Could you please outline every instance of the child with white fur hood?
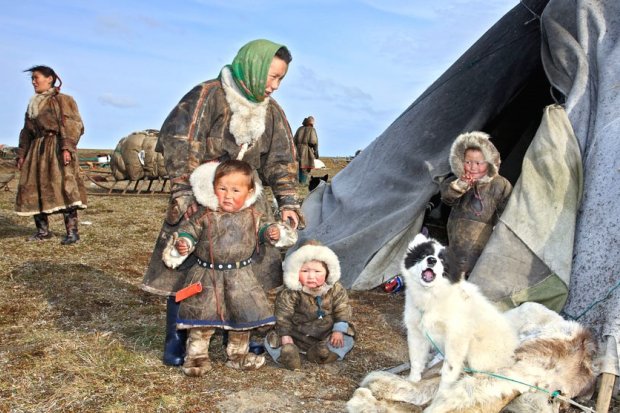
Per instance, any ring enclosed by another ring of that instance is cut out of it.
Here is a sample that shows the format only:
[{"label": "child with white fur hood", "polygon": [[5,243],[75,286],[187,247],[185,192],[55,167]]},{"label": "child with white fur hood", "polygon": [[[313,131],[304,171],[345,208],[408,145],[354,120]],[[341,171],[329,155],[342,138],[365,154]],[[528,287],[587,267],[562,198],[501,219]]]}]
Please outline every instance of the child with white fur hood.
[{"label": "child with white fur hood", "polygon": [[262,287],[253,273],[252,258],[260,242],[268,242],[277,247],[293,246],[297,239],[297,233],[285,224],[262,222],[260,214],[252,207],[262,192],[260,180],[249,164],[238,160],[229,160],[219,164],[214,162],[204,164],[195,169],[189,179],[196,199],[200,206],[198,211],[181,224],[163,252],[164,263],[171,268],[176,268],[193,252],[196,259],[188,274],[183,288],[176,293],[176,300],[180,305],[177,321],[177,329],[188,329],[187,352],[182,369],[186,375],[201,376],[211,370],[209,355],[209,341],[216,329],[223,329],[229,332],[227,347],[228,367],[243,370],[259,369],[265,362],[264,356],[249,352],[250,330],[276,323],[271,306]]},{"label": "child with white fur hood", "polygon": [[346,289],[338,282],[341,273],[339,259],[332,250],[315,241],[310,241],[288,256],[283,263],[285,288],[278,293],[275,304],[276,328],[265,338],[265,348],[275,361],[292,370],[301,368],[300,352],[305,353],[308,361],[323,364],[341,360],[354,346],[354,331],[351,322],[351,310]]}]

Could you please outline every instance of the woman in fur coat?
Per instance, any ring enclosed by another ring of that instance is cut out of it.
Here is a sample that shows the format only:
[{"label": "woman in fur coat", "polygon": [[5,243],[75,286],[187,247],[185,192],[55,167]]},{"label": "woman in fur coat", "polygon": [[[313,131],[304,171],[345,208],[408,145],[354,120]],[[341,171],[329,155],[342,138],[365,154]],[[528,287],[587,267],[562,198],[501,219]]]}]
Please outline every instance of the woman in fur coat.
[{"label": "woman in fur coat", "polygon": [[317,157],[318,159],[318,139],[316,131],[314,127],[314,118],[311,115],[303,120],[302,125],[295,133],[294,140],[296,146],[298,163],[299,163],[299,180],[301,184],[306,184],[308,176],[311,170],[314,169],[314,162]]},{"label": "woman in fur coat", "polygon": [[273,325],[275,321],[270,304],[263,289],[254,276],[252,261],[252,256],[259,242],[268,242],[277,247],[291,247],[297,239],[296,233],[285,224],[265,223],[253,206],[262,194],[262,186],[258,177],[245,161],[229,160],[220,164],[213,162],[202,165],[193,172],[190,179],[194,195],[201,208],[187,220],[184,220],[164,251],[163,260],[170,268],[177,268],[193,250],[196,261],[189,270],[183,288],[177,292],[176,300],[180,302],[177,329],[189,329],[187,352],[182,369],[186,375],[202,376],[212,368],[209,358],[209,341],[216,329],[223,329],[229,332],[226,350],[229,367],[244,370],[259,369],[265,362],[264,356],[249,352],[250,331],[263,326]]},{"label": "woman in fur coat", "polygon": [[458,260],[458,271],[467,279],[487,242],[499,217],[503,211],[512,190],[510,182],[498,173],[501,161],[499,152],[490,141],[490,136],[483,132],[475,131],[461,134],[457,137],[451,148],[449,161],[454,176],[442,182],[440,189],[442,202],[452,207],[447,224],[448,242]]},{"label": "woman in fur coat", "polygon": [[351,322],[352,309],[348,302],[347,290],[339,283],[340,275],[340,264],[337,256],[332,250],[315,241],[310,241],[288,256],[284,263],[284,289],[276,296],[275,315],[277,320],[275,331],[270,332],[265,340],[265,347],[274,360],[292,370],[300,369],[301,363],[299,353],[304,352],[309,361],[321,364],[329,363],[343,358],[354,346],[354,331]]},{"label": "woman in fur coat", "polygon": [[[174,297],[185,277],[189,264],[173,270],[166,268],[161,261],[161,252],[183,218],[195,213],[195,199],[187,178],[202,163],[214,160],[240,159],[247,162],[257,171],[264,184],[270,187],[278,204],[283,222],[290,221],[296,229],[301,219],[300,202],[297,196],[297,165],[291,130],[283,111],[271,96],[279,87],[292,58],[286,47],[267,40],[254,40],[242,47],[231,64],[224,67],[217,78],[198,85],[185,95],[168,116],[161,128],[157,148],[164,156],[167,171],[171,179],[171,195],[167,212],[141,287],[146,291],[167,297],[167,328],[163,360],[166,365],[180,365],[183,361],[185,338],[174,328],[178,309]],[[282,274],[280,251],[264,244],[254,258],[255,274],[266,290],[282,285]],[[266,196],[257,201],[256,208],[269,219],[273,219],[273,212]]]},{"label": "woman in fur coat", "polygon": [[77,210],[87,208],[85,189],[79,173],[79,160],[77,152],[77,143],[85,130],[76,103],[71,96],[60,93],[60,86],[54,86],[59,78],[52,68],[45,66],[35,66],[25,71],[30,72],[35,94],[30,100],[25,117],[24,128],[20,131],[17,165],[20,175],[16,201],[16,214],[23,216],[33,216],[37,231],[29,240],[40,241],[54,237],[49,229],[48,216],[53,213],[63,213],[67,233],[61,244],[73,244],[79,240]]}]

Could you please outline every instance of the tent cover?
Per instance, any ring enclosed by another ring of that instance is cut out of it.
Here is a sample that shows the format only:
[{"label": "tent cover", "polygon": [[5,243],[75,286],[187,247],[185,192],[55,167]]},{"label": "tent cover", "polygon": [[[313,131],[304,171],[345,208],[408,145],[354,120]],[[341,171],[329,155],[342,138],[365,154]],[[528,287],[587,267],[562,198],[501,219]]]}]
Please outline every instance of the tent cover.
[{"label": "tent cover", "polygon": [[348,289],[371,289],[397,273],[407,244],[428,220],[427,204],[437,198],[438,183],[450,174],[448,155],[453,140],[461,133],[480,129],[490,134],[503,159],[500,173],[514,184],[513,194],[470,278],[490,298],[507,309],[526,301],[538,301],[591,327],[612,351],[615,360],[605,370],[618,375],[617,350],[620,333],[620,221],[620,170],[618,154],[620,147],[620,1],[596,0],[524,0],[500,20],[461,57],[328,185],[324,184],[311,193],[302,206],[309,226],[301,234],[301,240],[317,239],[334,250],[340,258],[343,271],[341,280]]}]

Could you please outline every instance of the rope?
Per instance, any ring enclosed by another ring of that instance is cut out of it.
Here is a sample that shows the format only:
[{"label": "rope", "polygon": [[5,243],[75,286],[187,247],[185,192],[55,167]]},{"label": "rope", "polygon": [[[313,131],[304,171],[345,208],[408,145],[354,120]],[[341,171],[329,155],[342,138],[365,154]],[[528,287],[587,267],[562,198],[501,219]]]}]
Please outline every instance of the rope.
[{"label": "rope", "polygon": [[611,296],[612,292],[619,287],[620,287],[620,282],[618,282],[615,286],[610,289],[604,297],[592,303],[582,312],[577,316],[573,316],[563,311],[561,312],[564,314],[568,317],[576,321],[586,314],[589,311],[597,305],[604,301]]},{"label": "rope", "polygon": [[[537,386],[525,383],[521,381],[497,374],[490,372],[480,371],[466,367],[462,370],[467,373],[474,373],[483,374],[492,377],[505,380],[526,386],[536,390],[550,395],[551,399],[557,398],[561,400],[569,403],[581,409],[586,412],[592,413],[596,413],[596,411],[586,406],[580,404],[567,397],[561,395],[561,390],[556,390],[552,392]],[[438,353],[445,359],[445,355],[443,353],[427,332],[424,333],[433,346]]]},{"label": "rope", "polygon": [[536,13],[523,2],[523,0],[521,0],[520,3],[523,7],[527,9],[530,13],[534,15],[534,17],[528,21],[524,23],[524,25],[528,25],[530,23],[535,20],[540,20],[541,18],[541,16]]}]

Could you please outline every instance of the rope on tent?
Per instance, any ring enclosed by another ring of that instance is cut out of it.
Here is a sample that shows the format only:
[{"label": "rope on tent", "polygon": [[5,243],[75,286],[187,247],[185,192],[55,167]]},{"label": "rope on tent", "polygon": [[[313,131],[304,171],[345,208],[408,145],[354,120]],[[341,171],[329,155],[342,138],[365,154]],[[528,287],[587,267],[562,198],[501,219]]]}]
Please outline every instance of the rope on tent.
[{"label": "rope on tent", "polygon": [[[552,392],[537,386],[494,373],[472,369],[464,366],[463,371],[469,373],[474,373],[483,374],[491,377],[509,381],[526,386],[541,392],[549,394],[551,399],[557,398],[558,399],[571,404],[581,409],[583,412],[596,413],[596,411],[586,406],[580,404],[567,397],[562,395],[560,390],[556,390]],[[432,339],[429,334],[425,332],[426,336],[438,353],[445,358],[443,353]]]},{"label": "rope on tent", "polygon": [[563,311],[561,312],[564,314],[568,317],[574,320],[578,320],[580,318],[597,305],[604,301],[611,296],[612,292],[619,287],[620,287],[620,282],[618,282],[615,286],[610,289],[604,297],[599,300],[596,301],[591,304],[581,313],[577,316],[573,316]]},{"label": "rope on tent", "polygon": [[540,20],[541,18],[541,16],[537,14],[524,3],[523,0],[521,0],[520,3],[523,6],[531,13],[534,15],[534,18],[530,19],[530,20],[525,22],[524,25],[527,25],[532,22],[536,20]]}]

